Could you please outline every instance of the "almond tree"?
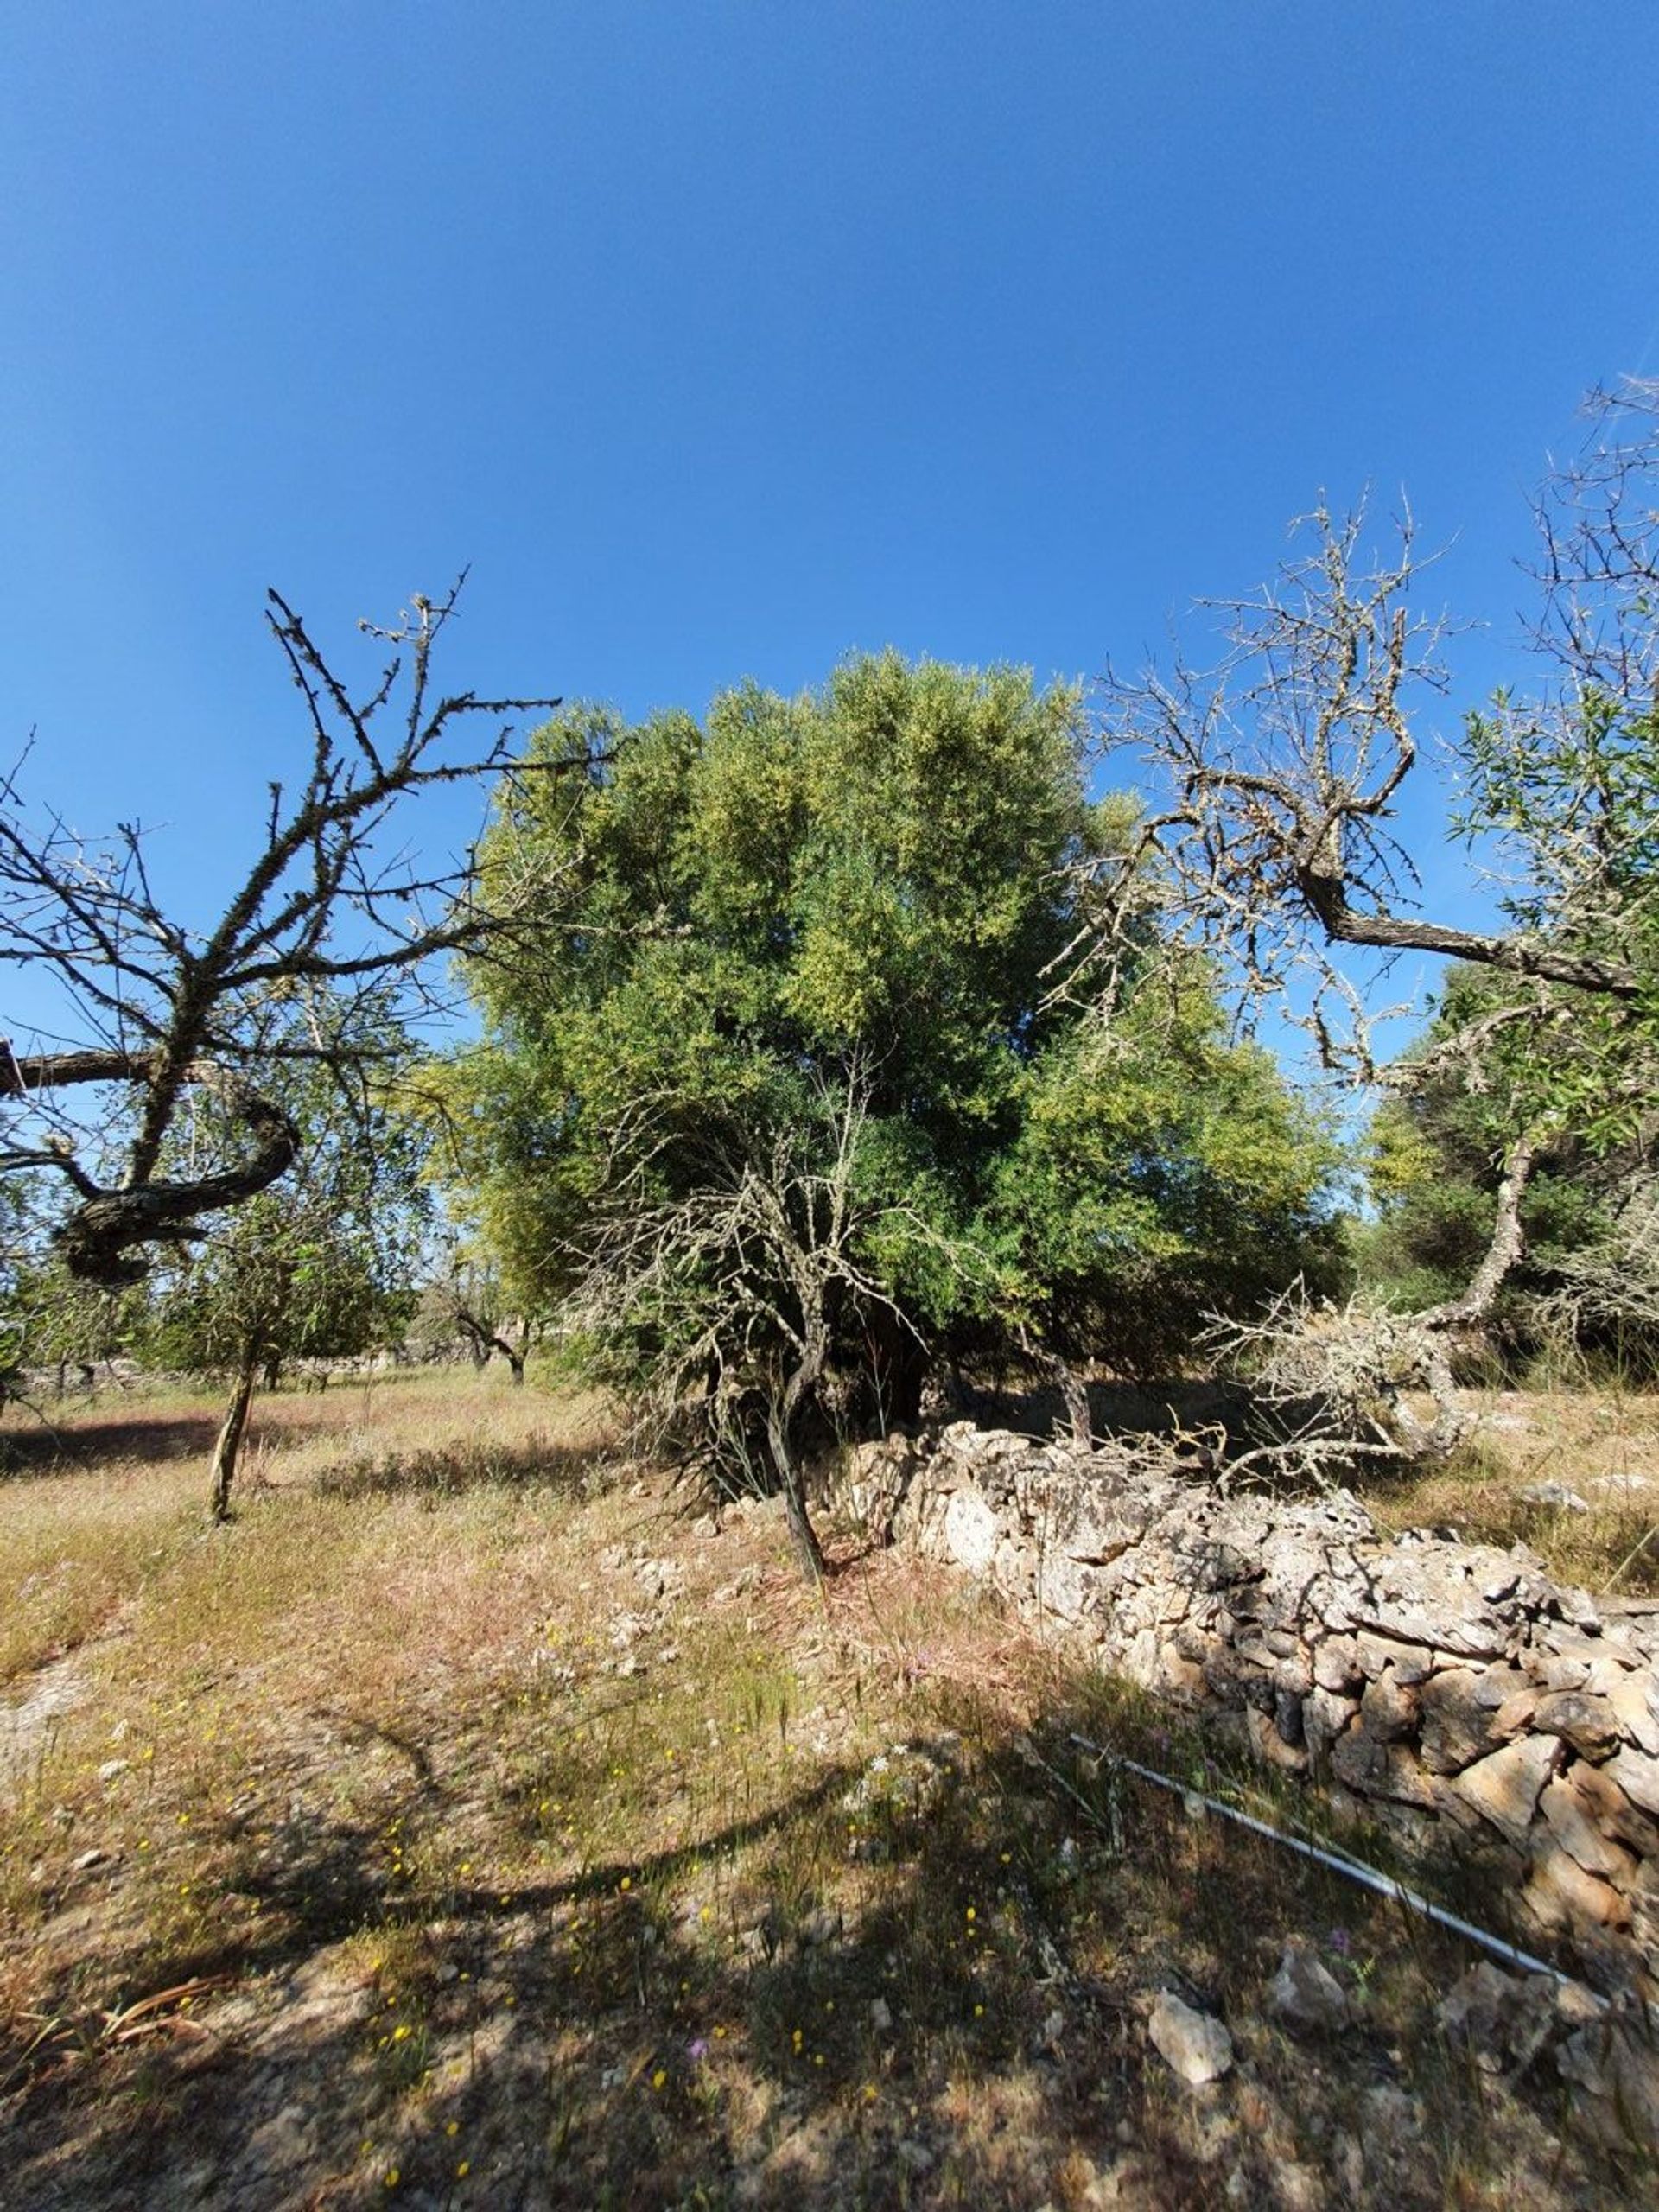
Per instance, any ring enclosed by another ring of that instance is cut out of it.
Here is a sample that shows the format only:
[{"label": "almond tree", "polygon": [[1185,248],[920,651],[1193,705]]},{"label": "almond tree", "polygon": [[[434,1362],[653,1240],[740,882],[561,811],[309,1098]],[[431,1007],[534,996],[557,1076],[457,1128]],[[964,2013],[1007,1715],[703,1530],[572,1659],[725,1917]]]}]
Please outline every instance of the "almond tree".
[{"label": "almond tree", "polygon": [[[302,745],[294,773],[275,776],[249,863],[218,915],[203,923],[167,906],[152,887],[150,833],[130,823],[101,844],[87,842],[60,812],[25,810],[19,766],[0,779],[0,960],[54,978],[83,1034],[67,1048],[0,1042],[0,1098],[10,1110],[12,1141],[0,1154],[0,1173],[37,1173],[59,1179],[66,1198],[55,1239],[64,1267],[77,1280],[117,1288],[143,1277],[151,1252],[198,1237],[213,1217],[272,1188],[296,1163],[301,1135],[265,1078],[274,1066],[315,1062],[348,1079],[380,1057],[386,1019],[431,1009],[434,963],[511,938],[522,919],[523,900],[497,888],[487,913],[475,901],[472,855],[427,867],[402,845],[408,802],[429,787],[530,776],[544,782],[588,772],[594,758],[579,742],[523,762],[514,745],[514,717],[552,709],[556,701],[444,692],[435,679],[435,650],[455,613],[460,584],[437,601],[417,596],[395,627],[358,626],[380,647],[372,677],[354,688],[284,597],[269,594],[268,627],[298,697]],[[193,1096],[204,1093],[239,1134],[236,1154],[208,1172],[168,1171],[169,1144]]]},{"label": "almond tree", "polygon": [[[1429,1384],[1441,1405],[1434,1441],[1449,1445],[1460,1429],[1451,1393],[1450,1344],[1480,1322],[1523,1247],[1522,1206],[1534,1171],[1560,1140],[1647,1151],[1659,1069],[1659,383],[1593,399],[1594,433],[1580,459],[1553,474],[1536,505],[1538,604],[1531,633],[1543,680],[1466,716],[1455,756],[1462,786],[1456,829],[1495,870],[1500,925],[1477,929],[1421,909],[1418,870],[1398,829],[1401,794],[1422,766],[1422,719],[1446,689],[1439,622],[1414,610],[1419,565],[1408,514],[1390,554],[1367,556],[1363,517],[1338,521],[1322,506],[1302,526],[1306,546],[1256,598],[1224,604],[1226,653],[1207,671],[1184,665],[1113,687],[1112,735],[1152,771],[1155,798],[1110,881],[1093,879],[1114,924],[1076,946],[1066,982],[1086,988],[1091,963],[1107,962],[1154,883],[1180,936],[1218,959],[1247,1020],[1268,1007],[1304,1025],[1328,1069],[1402,1093],[1452,1071],[1506,1103],[1491,1242],[1463,1291],[1402,1325],[1395,1315],[1377,1332],[1379,1365]],[[1443,955],[1500,979],[1465,1022],[1438,1028],[1431,1046],[1389,1066],[1374,1051],[1376,969],[1407,951]],[[1356,1357],[1352,1326],[1339,1334],[1349,1366]]]}]

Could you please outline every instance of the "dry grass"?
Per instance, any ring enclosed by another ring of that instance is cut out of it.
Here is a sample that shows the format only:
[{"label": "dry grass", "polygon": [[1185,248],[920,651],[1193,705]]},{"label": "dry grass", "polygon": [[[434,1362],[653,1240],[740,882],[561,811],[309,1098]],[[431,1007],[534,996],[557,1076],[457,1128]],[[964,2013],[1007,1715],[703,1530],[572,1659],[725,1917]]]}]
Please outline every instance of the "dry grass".
[{"label": "dry grass", "polygon": [[[267,1404],[262,1479],[228,1530],[200,1531],[199,1466],[156,1456],[137,1407],[125,1460],[0,1485],[4,1555],[105,1593],[72,1608],[25,1599],[16,1664],[92,1637],[70,1664],[76,1695],[14,1777],[0,1827],[0,2109],[9,2124],[5,2199],[31,2205],[1544,2205],[1637,2201],[1636,2168],[1584,2153],[1548,2109],[1474,2071],[1434,2031],[1433,2003],[1467,1960],[1333,1878],[1080,1764],[1069,1731],[1146,1752],[1167,1770],[1221,1782],[1203,1745],[1018,1630],[955,1580],[841,1540],[823,1605],[795,1577],[775,1509],[753,1508],[700,1529],[656,1479],[607,1462],[602,1411],[454,1375]],[[1288,1931],[1311,1933],[1353,1994],[1362,2024],[1327,2048],[1294,2044],[1263,2016],[1262,1988]],[[1145,2004],[1167,1985],[1226,2014],[1241,2061],[1224,2088],[1195,2100],[1147,2052]]]},{"label": "dry grass", "polygon": [[[1402,1480],[1376,1477],[1364,1486],[1367,1503],[1390,1529],[1449,1524],[1470,1539],[1504,1546],[1519,1540],[1538,1553],[1558,1577],[1597,1591],[1630,1597],[1659,1595],[1659,1395],[1621,1392],[1533,1393],[1503,1391],[1469,1395],[1479,1418],[1471,1440],[1447,1465]],[[1572,1494],[1579,1505],[1530,1501],[1522,1493],[1552,1484]]]}]

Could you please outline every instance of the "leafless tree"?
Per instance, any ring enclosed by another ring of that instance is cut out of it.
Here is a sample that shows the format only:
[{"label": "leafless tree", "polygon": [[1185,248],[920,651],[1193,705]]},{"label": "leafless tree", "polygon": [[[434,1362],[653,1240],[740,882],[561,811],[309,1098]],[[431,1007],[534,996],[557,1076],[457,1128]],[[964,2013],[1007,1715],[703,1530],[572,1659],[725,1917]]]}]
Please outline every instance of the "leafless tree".
[{"label": "leafless tree", "polygon": [[1421,760],[1416,715],[1445,691],[1444,620],[1414,613],[1410,598],[1421,569],[1410,513],[1401,518],[1391,556],[1366,557],[1363,512],[1338,520],[1322,505],[1297,527],[1313,542],[1255,599],[1219,603],[1227,648],[1217,666],[1109,683],[1109,736],[1152,767],[1159,798],[1116,868],[1107,910],[1121,909],[1149,861],[1193,939],[1223,954],[1246,994],[1281,996],[1300,970],[1320,993],[1352,1012],[1358,995],[1332,957],[1338,947],[1435,953],[1625,1002],[1640,998],[1648,982],[1631,941],[1652,924],[1659,888],[1647,868],[1638,882],[1621,863],[1653,859],[1613,822],[1611,798],[1583,741],[1586,711],[1599,701],[1659,707],[1659,383],[1632,385],[1593,404],[1604,432],[1581,461],[1556,472],[1537,506],[1542,602],[1533,640],[1548,657],[1555,679],[1533,699],[1501,702],[1471,771],[1478,787],[1466,824],[1506,842],[1523,878],[1508,930],[1475,931],[1414,911],[1418,872],[1392,830],[1401,790]]},{"label": "leafless tree", "polygon": [[[1305,1027],[1325,1067],[1358,1083],[1407,1086],[1431,1071],[1424,1057],[1389,1065],[1376,1050],[1375,972],[1347,964],[1354,951],[1387,963],[1404,951],[1439,954],[1514,979],[1502,1002],[1436,1048],[1478,1070],[1498,1032],[1523,1026],[1541,1050],[1557,1051],[1584,1028],[1586,1006],[1611,1024],[1625,1090],[1651,1095],[1654,1041],[1639,1017],[1653,1002],[1659,867],[1659,384],[1631,384],[1592,402],[1596,427],[1584,454],[1554,474],[1537,505],[1541,609],[1533,631],[1547,673],[1541,690],[1468,719],[1459,755],[1465,790],[1456,826],[1497,855],[1504,927],[1469,929],[1420,909],[1420,875],[1396,829],[1401,793],[1423,757],[1420,721],[1446,691],[1443,620],[1414,612],[1413,593],[1421,569],[1408,512],[1386,556],[1367,555],[1364,516],[1338,518],[1322,505],[1300,525],[1308,545],[1256,599],[1220,603],[1225,648],[1218,664],[1109,683],[1109,734],[1153,779],[1154,798],[1124,854],[1093,870],[1088,893],[1103,919],[1079,940],[1056,989],[1099,988],[1154,895],[1166,915],[1164,933],[1214,957],[1247,1022],[1266,1007]],[[1377,1359],[1396,1369],[1406,1345],[1441,1407],[1433,1440],[1444,1446],[1456,1433],[1447,1345],[1482,1317],[1522,1248],[1520,1211],[1529,1179],[1559,1127],[1543,1106],[1512,1134],[1489,1249],[1464,1294],[1443,1308],[1377,1330]]]},{"label": "leafless tree", "polygon": [[[497,895],[487,914],[474,899],[473,857],[425,868],[400,845],[406,803],[426,788],[537,772],[587,774],[596,764],[586,752],[526,764],[515,748],[515,718],[551,711],[557,701],[443,692],[435,678],[435,650],[455,613],[460,582],[439,601],[417,596],[395,626],[358,626],[380,649],[367,688],[354,691],[285,598],[269,594],[268,626],[301,701],[306,752],[293,782],[272,781],[261,836],[250,865],[215,920],[200,929],[168,908],[152,887],[150,836],[137,823],[122,824],[105,846],[88,845],[60,813],[33,819],[22,804],[18,767],[0,779],[0,961],[55,977],[83,1033],[45,1050],[0,1046],[0,1096],[11,1109],[15,1141],[0,1153],[0,1172],[35,1169],[62,1178],[72,1195],[55,1238],[68,1272],[85,1281],[118,1287],[143,1275],[145,1248],[198,1236],[204,1217],[267,1189],[294,1163],[298,1139],[289,1116],[263,1092],[259,1073],[276,1059],[317,1058],[349,1078],[383,1050],[388,1020],[430,1003],[434,961],[514,930],[518,909]],[[240,1154],[185,1177],[166,1173],[168,1141],[191,1094],[211,1092],[242,1134]],[[104,1103],[104,1118],[71,1110],[86,1095]]]},{"label": "leafless tree", "polygon": [[[1363,1463],[1445,1456],[1466,1437],[1471,1422],[1456,1393],[1453,1357],[1459,1343],[1478,1330],[1522,1248],[1521,1206],[1532,1166],[1532,1142],[1522,1137],[1507,1156],[1491,1243],[1471,1281],[1456,1298],[1416,1313],[1394,1313],[1357,1296],[1342,1307],[1311,1301],[1298,1283],[1256,1319],[1217,1321],[1208,1332],[1208,1344],[1225,1365],[1243,1370],[1251,1383],[1259,1418],[1269,1431],[1227,1460],[1228,1478],[1323,1479]],[[1407,1395],[1421,1387],[1433,1398],[1435,1416],[1427,1424],[1414,1414]]]},{"label": "leafless tree", "polygon": [[513,1386],[523,1386],[526,1360],[533,1341],[534,1324],[513,1320],[504,1313],[499,1271],[486,1261],[452,1252],[447,1268],[427,1284],[422,1294],[421,1329],[427,1342],[440,1336],[448,1350],[463,1343],[476,1370],[482,1370],[497,1351],[507,1361]]}]

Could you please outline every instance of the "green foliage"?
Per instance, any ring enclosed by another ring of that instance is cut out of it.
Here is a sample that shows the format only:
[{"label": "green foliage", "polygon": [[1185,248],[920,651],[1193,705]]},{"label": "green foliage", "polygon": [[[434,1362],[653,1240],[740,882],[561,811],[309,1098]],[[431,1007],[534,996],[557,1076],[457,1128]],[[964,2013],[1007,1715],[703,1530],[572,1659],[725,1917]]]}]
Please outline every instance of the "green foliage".
[{"label": "green foliage", "polygon": [[[302,1133],[302,1155],[282,1184],[234,1209],[200,1252],[186,1255],[160,1274],[139,1338],[147,1360],[163,1367],[209,1374],[264,1367],[272,1376],[289,1358],[353,1357],[396,1341],[414,1307],[413,1285],[430,1209],[430,1196],[421,1177],[427,1139],[416,1125],[385,1097],[346,1093],[325,1067],[301,1067],[282,1084],[283,1103]],[[192,1141],[200,1147],[232,1135],[213,1126],[210,1109],[200,1115]]]},{"label": "green foliage", "polygon": [[21,1370],[89,1365],[125,1353],[142,1319],[142,1301],[136,1294],[118,1293],[77,1281],[67,1274],[54,1251],[50,1234],[57,1218],[53,1202],[59,1196],[44,1176],[0,1177],[0,1377],[17,1376]]},{"label": "green foliage", "polygon": [[1421,1310],[1457,1297],[1476,1272],[1491,1237],[1505,1150],[1524,1130],[1539,1134],[1543,1150],[1520,1210],[1525,1249],[1501,1291],[1492,1321],[1497,1346],[1515,1364],[1535,1351],[1554,1325],[1550,1314],[1588,1260],[1617,1244],[1621,1211],[1647,1168],[1648,1141],[1639,1123],[1632,1138],[1614,1103],[1635,1088],[1644,1058],[1635,1022],[1572,991],[1516,984],[1487,969],[1454,968],[1425,1034],[1406,1063],[1412,1077],[1373,1117],[1365,1160],[1376,1219],[1357,1234],[1356,1254],[1362,1281],[1395,1310]]},{"label": "green foliage", "polygon": [[[760,1368],[798,1353],[804,1300],[823,1299],[836,1374],[876,1389],[884,1344],[1002,1357],[1024,1343],[1144,1366],[1179,1356],[1202,1310],[1250,1304],[1301,1269],[1328,1276],[1335,1251],[1324,1217],[1332,1151],[1260,1054],[1230,1048],[1203,971],[1164,955],[1149,930],[1120,962],[1109,1015],[1056,988],[1088,911],[1097,863],[1124,845],[1131,810],[1088,797],[1079,698],[1007,668],[976,672],[887,654],[847,662],[823,691],[788,700],[747,685],[717,698],[703,724],[674,713],[629,730],[593,709],[571,709],[538,738],[541,758],[564,759],[579,736],[601,736],[616,763],[578,788],[526,774],[505,789],[484,855],[484,894],[505,906],[528,879],[549,882],[535,956],[472,969],[487,1034],[448,1076],[451,1123],[486,1225],[525,1300],[546,1308],[607,1267],[634,1267],[642,1292],[609,1358],[636,1375],[726,1315],[721,1357]],[[655,1224],[651,1266],[620,1255],[628,1223]]]}]

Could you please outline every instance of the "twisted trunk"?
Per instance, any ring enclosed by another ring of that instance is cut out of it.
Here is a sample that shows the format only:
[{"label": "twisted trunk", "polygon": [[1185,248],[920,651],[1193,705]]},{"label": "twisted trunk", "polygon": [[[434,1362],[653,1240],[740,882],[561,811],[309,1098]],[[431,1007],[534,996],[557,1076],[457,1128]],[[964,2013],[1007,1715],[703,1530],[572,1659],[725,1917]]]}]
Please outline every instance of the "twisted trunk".
[{"label": "twisted trunk", "polygon": [[809,1318],[801,1358],[789,1374],[780,1395],[768,1396],[766,1419],[768,1446],[784,1497],[787,1525],[804,1574],[816,1589],[821,1589],[826,1571],[823,1553],[809,1515],[791,1440],[792,1425],[804,1397],[821,1376],[828,1352],[828,1333],[821,1311]]},{"label": "twisted trunk", "polygon": [[229,1521],[231,1492],[239,1452],[246,1428],[258,1367],[257,1354],[248,1354],[239,1369],[226,1417],[217,1437],[212,1459],[209,1518],[217,1523]]}]

